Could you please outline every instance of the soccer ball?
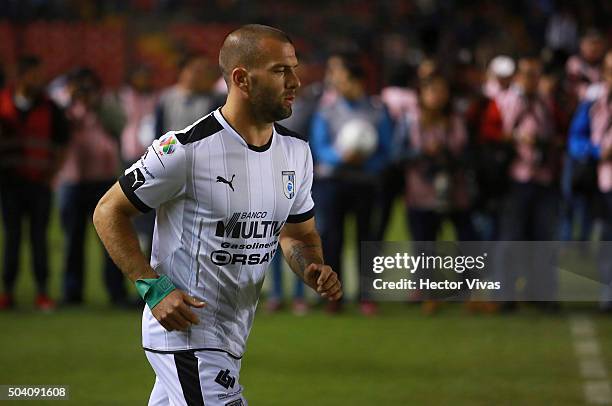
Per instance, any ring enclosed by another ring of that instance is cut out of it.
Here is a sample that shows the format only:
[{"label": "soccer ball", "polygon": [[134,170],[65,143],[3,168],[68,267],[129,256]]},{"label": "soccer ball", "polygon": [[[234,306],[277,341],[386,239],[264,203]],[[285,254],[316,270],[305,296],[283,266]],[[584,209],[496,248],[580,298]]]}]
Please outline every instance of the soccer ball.
[{"label": "soccer ball", "polygon": [[363,119],[353,119],[343,125],[338,134],[335,146],[337,151],[343,155],[349,153],[358,153],[361,155],[366,157],[374,153],[378,145],[378,134],[376,128],[369,122]]}]

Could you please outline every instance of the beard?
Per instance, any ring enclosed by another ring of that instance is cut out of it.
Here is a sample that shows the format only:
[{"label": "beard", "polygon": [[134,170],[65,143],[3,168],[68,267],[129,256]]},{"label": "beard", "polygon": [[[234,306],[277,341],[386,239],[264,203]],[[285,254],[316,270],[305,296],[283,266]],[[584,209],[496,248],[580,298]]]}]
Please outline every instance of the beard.
[{"label": "beard", "polygon": [[267,88],[254,85],[250,99],[251,109],[256,119],[262,122],[270,123],[282,120],[287,118],[292,115],[292,110],[291,106],[285,106],[280,99],[277,93]]}]

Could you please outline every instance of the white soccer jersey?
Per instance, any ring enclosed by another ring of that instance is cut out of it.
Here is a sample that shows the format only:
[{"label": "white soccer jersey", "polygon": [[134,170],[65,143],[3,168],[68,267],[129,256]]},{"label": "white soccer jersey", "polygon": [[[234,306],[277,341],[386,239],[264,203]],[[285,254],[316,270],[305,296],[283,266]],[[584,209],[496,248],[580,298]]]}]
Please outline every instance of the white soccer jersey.
[{"label": "white soccer jersey", "polygon": [[215,349],[225,351],[236,357],[242,356],[252,324],[259,295],[266,270],[277,249],[280,230],[286,222],[294,223],[306,221],[314,215],[314,204],[311,197],[312,175],[312,158],[308,144],[295,133],[277,124],[267,145],[259,147],[250,146],[227,122],[217,109],[184,130],[168,133],[149,147],[141,159],[131,166],[119,180],[122,190],[134,205],[142,211],[156,208],[156,217],[151,264],[158,274],[168,276],[178,288],[208,304],[202,309],[192,308],[201,321],[186,331],[166,331],[153,316],[149,308],[145,306],[142,323],[144,348],[160,351],[175,351],[189,349]]}]

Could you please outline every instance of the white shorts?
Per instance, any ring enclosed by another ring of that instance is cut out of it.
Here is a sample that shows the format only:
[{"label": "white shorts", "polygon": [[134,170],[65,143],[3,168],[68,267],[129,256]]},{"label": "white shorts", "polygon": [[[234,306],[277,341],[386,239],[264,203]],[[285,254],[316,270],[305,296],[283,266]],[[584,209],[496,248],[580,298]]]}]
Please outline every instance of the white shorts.
[{"label": "white shorts", "polygon": [[239,382],[239,377],[241,361],[222,351],[207,350],[197,351],[184,351],[172,353],[162,353],[145,350],[146,355],[156,375],[155,383],[149,399],[148,406],[247,406],[247,402],[242,395],[243,389]]}]

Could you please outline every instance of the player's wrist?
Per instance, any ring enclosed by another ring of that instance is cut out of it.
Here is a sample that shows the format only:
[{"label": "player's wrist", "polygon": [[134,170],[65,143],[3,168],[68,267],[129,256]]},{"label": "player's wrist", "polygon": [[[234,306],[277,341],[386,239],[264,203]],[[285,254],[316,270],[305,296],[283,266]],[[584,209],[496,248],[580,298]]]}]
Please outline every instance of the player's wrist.
[{"label": "player's wrist", "polygon": [[147,304],[151,310],[158,304],[176,288],[170,279],[165,274],[158,278],[145,278],[136,280],[135,285],[138,293]]},{"label": "player's wrist", "polygon": [[315,290],[317,289],[317,280],[321,272],[321,267],[324,266],[321,262],[313,261],[309,261],[304,269],[304,282],[310,287]]},{"label": "player's wrist", "polygon": [[312,272],[316,272],[320,271],[321,268],[325,266],[324,262],[322,260],[318,259],[314,259],[306,262],[305,270],[308,270]]}]

